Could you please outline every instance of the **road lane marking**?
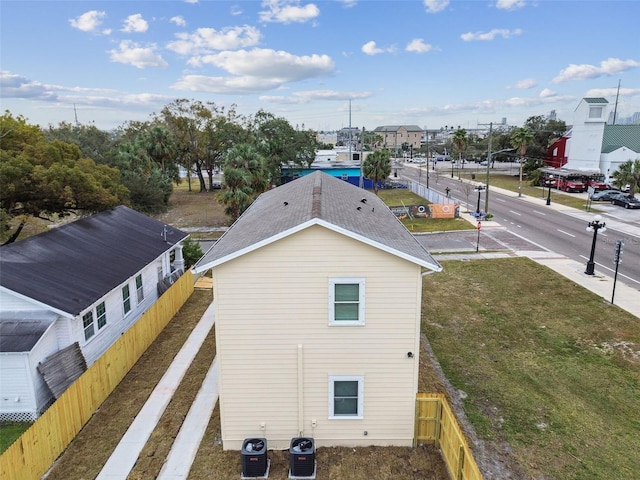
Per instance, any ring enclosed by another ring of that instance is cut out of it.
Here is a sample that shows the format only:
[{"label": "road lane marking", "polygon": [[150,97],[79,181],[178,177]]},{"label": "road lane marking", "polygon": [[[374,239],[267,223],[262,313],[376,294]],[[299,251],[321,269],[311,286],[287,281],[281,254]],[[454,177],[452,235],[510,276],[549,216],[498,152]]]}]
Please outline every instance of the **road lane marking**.
[{"label": "road lane marking", "polygon": [[532,211],[535,213],[541,215],[546,216],[546,213],[540,211],[534,210]]},{"label": "road lane marking", "polygon": [[506,203],[506,200],[505,200],[501,198],[495,198],[496,201],[500,201],[501,202]]},{"label": "road lane marking", "polygon": [[522,214],[518,212],[511,210],[510,209],[510,213],[517,214],[515,215],[521,216]]},{"label": "road lane marking", "polygon": [[556,230],[561,233],[562,233],[571,237],[575,237],[573,238],[577,237],[574,235],[559,229]]}]

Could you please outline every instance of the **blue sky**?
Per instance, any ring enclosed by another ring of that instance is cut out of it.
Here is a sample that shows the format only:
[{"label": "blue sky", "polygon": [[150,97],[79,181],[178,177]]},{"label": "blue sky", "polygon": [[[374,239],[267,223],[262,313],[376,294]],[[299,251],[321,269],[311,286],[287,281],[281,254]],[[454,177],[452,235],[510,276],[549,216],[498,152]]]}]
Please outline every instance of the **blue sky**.
[{"label": "blue sky", "polygon": [[109,130],[130,120],[146,120],[176,98],[210,101],[227,108],[234,104],[239,114],[254,115],[260,108],[286,119],[294,126],[330,131],[348,126],[372,129],[379,125],[414,124],[432,129],[447,126],[476,128],[479,123],[498,122],[505,117],[510,125],[521,125],[528,117],[556,111],[559,119],[571,123],[580,98],[601,95],[614,104],[620,80],[618,117],[640,111],[640,2],[636,0],[472,0],[354,0],[308,1],[304,0],[74,1],[1,0],[0,7],[0,107],[41,126],[76,121]]}]

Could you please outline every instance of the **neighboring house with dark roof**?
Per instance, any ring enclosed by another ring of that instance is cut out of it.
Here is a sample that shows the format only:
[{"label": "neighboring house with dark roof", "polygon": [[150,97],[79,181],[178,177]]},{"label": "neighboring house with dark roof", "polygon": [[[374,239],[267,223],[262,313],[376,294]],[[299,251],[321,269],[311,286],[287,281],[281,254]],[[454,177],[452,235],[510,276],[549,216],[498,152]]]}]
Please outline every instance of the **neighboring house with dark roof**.
[{"label": "neighboring house with dark roof", "polygon": [[572,128],[568,133],[551,145],[545,157],[545,163],[550,166],[563,167],[568,169],[603,173],[609,182],[612,178],[613,173],[617,170],[622,163],[640,158],[640,125],[607,125],[606,120],[609,116],[610,103],[604,98],[594,98],[588,97],[582,99],[575,110]]},{"label": "neighboring house with dark roof", "polygon": [[[99,213],[52,229],[42,234],[0,247],[0,408],[0,420],[34,420],[53,400],[52,385],[47,384],[40,370],[55,371],[56,365],[46,361],[62,350],[68,353],[66,359],[55,357],[57,361],[89,366],[147,310],[184,269],[181,246],[188,234],[120,205],[113,210]],[[76,344],[80,348],[68,348]]]},{"label": "neighboring house with dark roof", "polygon": [[246,437],[267,437],[269,448],[288,449],[292,437],[313,436],[317,446],[346,445],[413,445],[420,350],[422,276],[443,269],[375,194],[323,173],[315,172],[262,194],[194,266],[194,273],[212,270],[215,313],[222,439],[224,449],[240,450]]}]

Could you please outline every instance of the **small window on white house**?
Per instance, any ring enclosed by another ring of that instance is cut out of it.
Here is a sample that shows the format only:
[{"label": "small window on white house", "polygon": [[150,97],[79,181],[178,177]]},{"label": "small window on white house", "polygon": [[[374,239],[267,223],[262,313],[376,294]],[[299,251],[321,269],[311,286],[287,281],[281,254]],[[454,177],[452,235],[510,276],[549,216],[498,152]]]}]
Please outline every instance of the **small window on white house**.
[{"label": "small window on white house", "polygon": [[602,118],[603,112],[603,107],[601,106],[591,106],[589,110],[589,118],[592,119],[598,119]]},{"label": "small window on white house", "polygon": [[136,285],[137,299],[139,305],[144,299],[144,291],[143,286],[142,275],[141,274],[137,276],[136,275],[135,281]]},{"label": "small window on white house", "polygon": [[94,323],[93,311],[89,311],[83,315],[83,325],[85,340],[89,339],[95,334]]},{"label": "small window on white house", "polygon": [[130,289],[128,284],[122,287],[122,292],[123,304],[124,314],[126,314],[131,310],[131,306]]},{"label": "small window on white house", "polygon": [[104,302],[101,302],[96,308],[96,313],[98,329],[102,328],[106,325],[107,321],[106,312],[106,307]]},{"label": "small window on white house", "polygon": [[363,410],[364,376],[329,376],[329,419],[363,419]]},{"label": "small window on white house", "polygon": [[364,294],[365,290],[365,282],[364,278],[330,278],[329,283],[329,325],[364,325],[365,321],[365,298]]}]

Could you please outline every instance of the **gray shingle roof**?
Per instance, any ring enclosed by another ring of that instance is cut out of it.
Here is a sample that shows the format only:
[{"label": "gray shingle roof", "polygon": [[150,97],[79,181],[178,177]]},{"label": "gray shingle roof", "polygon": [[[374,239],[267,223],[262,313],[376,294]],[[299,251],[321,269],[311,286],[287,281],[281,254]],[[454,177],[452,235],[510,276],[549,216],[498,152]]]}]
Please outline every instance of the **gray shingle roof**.
[{"label": "gray shingle roof", "polygon": [[53,229],[42,234],[0,247],[0,286],[68,314],[76,315],[152,262],[189,235],[168,225],[166,240],[162,236],[164,224],[125,206],[120,206],[112,210],[92,215]]},{"label": "gray shingle roof", "polygon": [[260,195],[236,222],[229,229],[205,254],[194,267],[195,272],[201,272],[309,226],[319,224],[435,271],[440,271],[442,267],[411,234],[382,201],[373,193],[356,187],[344,181],[321,172],[315,172]]}]

